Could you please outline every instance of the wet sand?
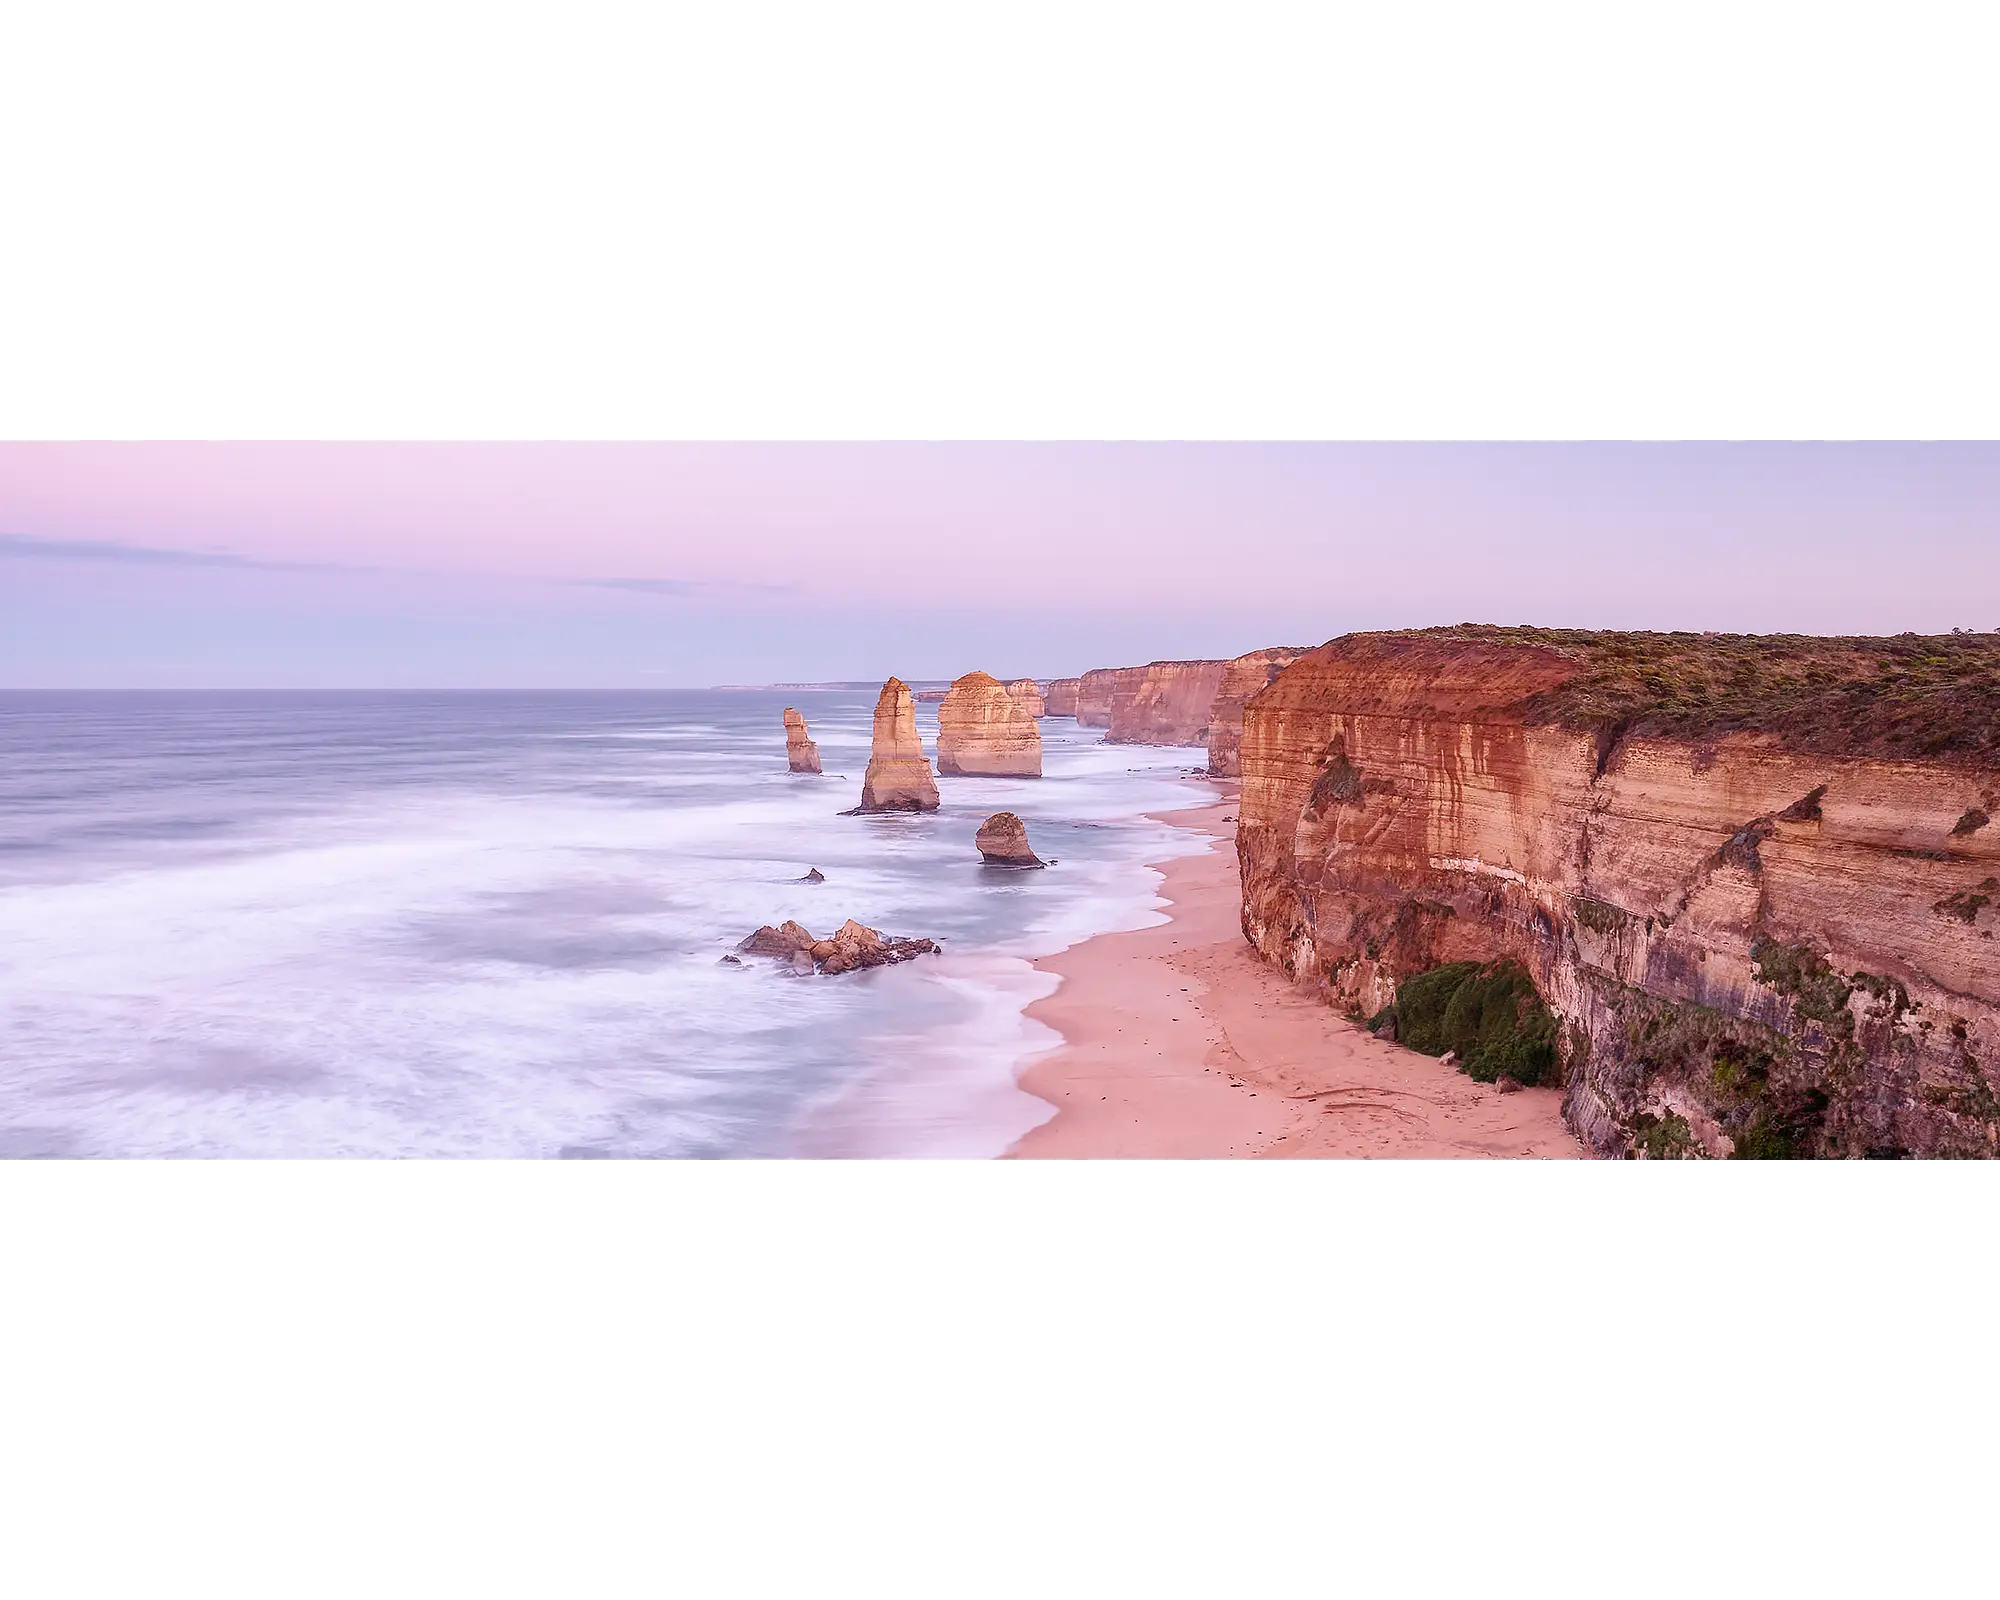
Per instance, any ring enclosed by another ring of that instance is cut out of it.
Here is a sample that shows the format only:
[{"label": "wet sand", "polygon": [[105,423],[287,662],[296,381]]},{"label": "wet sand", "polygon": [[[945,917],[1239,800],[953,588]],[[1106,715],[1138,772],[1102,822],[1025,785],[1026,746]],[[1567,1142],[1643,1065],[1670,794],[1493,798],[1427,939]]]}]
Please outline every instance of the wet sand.
[{"label": "wet sand", "polygon": [[1057,1108],[1057,1116],[1020,1139],[1007,1154],[1035,1158],[1396,1157],[1581,1158],[1583,1148],[1560,1122],[1560,1091],[1533,1088],[1502,1095],[1421,1054],[1375,1039],[1253,956],[1240,931],[1233,798],[1212,806],[1160,815],[1159,820],[1201,831],[1214,841],[1207,852],[1160,863],[1171,921],[1151,929],[1099,936],[1033,965],[1064,980],[1055,994],[1030,1006],[1026,1014],[1060,1032],[1065,1044],[1025,1069],[1020,1085]]}]

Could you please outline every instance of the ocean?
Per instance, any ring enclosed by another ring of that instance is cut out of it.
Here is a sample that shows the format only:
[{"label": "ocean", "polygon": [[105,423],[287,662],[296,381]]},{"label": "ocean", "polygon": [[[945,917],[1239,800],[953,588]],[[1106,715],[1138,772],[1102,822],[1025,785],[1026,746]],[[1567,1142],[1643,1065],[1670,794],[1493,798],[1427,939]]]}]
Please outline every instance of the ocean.
[{"label": "ocean", "polygon": [[[874,691],[630,693],[5,693],[0,703],[0,1155],[15,1157],[567,1157],[994,1156],[1052,1112],[1014,1084],[1023,1061],[1058,1041],[1021,1009],[1056,986],[1027,962],[1095,934],[1160,921],[1153,861],[1201,848],[1200,838],[1144,816],[1211,799],[1196,750],[1114,746],[1068,719],[1045,719],[1043,780],[943,779],[936,814],[852,817],[868,753]],[[824,935],[850,916],[890,934],[941,938],[943,956],[831,979],[720,958],[757,925],[795,918]],[[1019,812],[1050,870],[1013,873],[981,864],[973,832],[995,810]],[[792,704],[808,718],[827,776],[788,773],[781,713]],[[935,751],[936,706],[918,707],[927,750]]]}]

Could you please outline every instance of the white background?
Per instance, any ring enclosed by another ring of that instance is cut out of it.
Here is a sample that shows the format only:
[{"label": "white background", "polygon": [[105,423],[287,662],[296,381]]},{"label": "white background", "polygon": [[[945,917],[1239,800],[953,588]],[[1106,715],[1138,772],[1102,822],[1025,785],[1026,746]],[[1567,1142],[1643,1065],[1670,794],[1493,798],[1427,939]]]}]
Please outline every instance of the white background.
[{"label": "white background", "polygon": [[[0,13],[0,434],[15,437],[1993,437],[1998,409],[1992,46],[1978,6],[1107,6],[13,6]],[[0,1538],[19,1594],[978,1593],[1954,1592],[1990,1582],[1992,1177],[1951,1167],[598,1167],[128,1166],[0,1168]]]}]

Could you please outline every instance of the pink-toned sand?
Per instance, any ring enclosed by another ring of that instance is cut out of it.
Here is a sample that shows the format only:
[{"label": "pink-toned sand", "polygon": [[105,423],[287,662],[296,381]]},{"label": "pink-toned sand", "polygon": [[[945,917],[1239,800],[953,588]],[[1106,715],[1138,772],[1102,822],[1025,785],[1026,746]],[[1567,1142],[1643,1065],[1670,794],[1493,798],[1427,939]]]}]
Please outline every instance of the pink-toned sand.
[{"label": "pink-toned sand", "polygon": [[1023,1157],[1581,1157],[1582,1147],[1561,1123],[1558,1090],[1528,1089],[1502,1095],[1419,1053],[1375,1039],[1253,956],[1240,931],[1232,801],[1161,816],[1161,820],[1202,831],[1214,841],[1207,852],[1160,864],[1171,921],[1155,928],[1094,938],[1034,965],[1064,979],[1056,994],[1029,1007],[1028,1014],[1060,1032],[1066,1043],[1025,1070],[1021,1086],[1057,1107],[1057,1117],[1021,1138],[1008,1154]]}]

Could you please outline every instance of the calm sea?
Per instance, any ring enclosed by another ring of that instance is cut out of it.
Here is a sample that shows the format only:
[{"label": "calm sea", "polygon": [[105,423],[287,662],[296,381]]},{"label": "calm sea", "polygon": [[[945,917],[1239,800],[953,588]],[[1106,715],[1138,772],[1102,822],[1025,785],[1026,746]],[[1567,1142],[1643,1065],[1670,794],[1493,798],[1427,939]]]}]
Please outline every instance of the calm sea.
[{"label": "calm sea", "polygon": [[[1151,861],[1197,847],[1196,837],[1143,818],[1211,795],[1190,773],[1200,752],[1112,746],[1066,718],[1044,721],[1044,780],[941,779],[944,807],[933,816],[849,817],[867,759],[872,691],[607,694],[0,694],[0,1156],[630,1156],[994,1155],[1050,1112],[1013,1085],[1021,1061],[1056,1041],[1020,1009],[1055,986],[1025,961],[1098,932],[1159,921]],[[850,916],[891,933],[942,938],[944,957],[828,980],[718,959],[756,925],[792,917],[825,934]],[[1020,812],[1052,870],[1017,874],[981,866],[972,834],[998,809]],[[828,776],[787,773],[780,712],[790,703],[809,718]],[[927,748],[935,749],[935,707],[919,707]]]}]

